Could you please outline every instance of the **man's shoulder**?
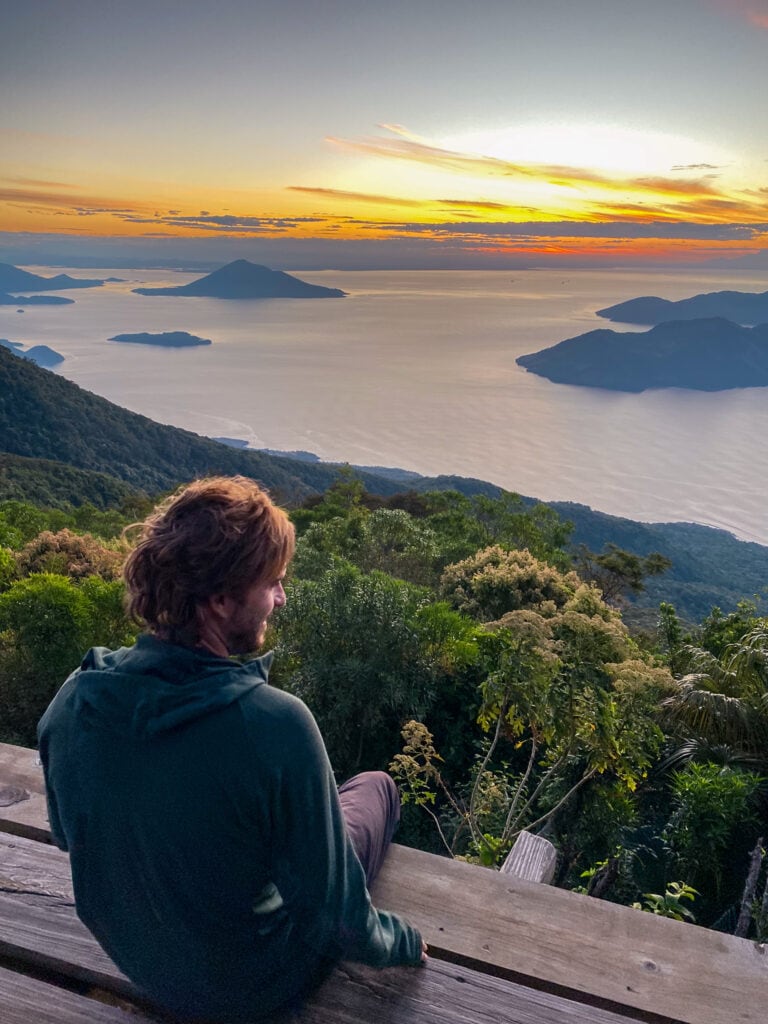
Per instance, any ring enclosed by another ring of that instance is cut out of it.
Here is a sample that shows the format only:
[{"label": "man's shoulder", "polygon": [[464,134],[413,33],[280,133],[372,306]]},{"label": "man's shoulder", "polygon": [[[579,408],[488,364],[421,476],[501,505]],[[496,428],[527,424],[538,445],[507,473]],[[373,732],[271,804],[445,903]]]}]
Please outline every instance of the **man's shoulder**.
[{"label": "man's shoulder", "polygon": [[267,683],[256,687],[245,694],[238,702],[242,714],[249,727],[271,738],[280,737],[280,742],[290,745],[295,742],[304,745],[310,740],[315,743],[319,737],[319,730],[312,713],[303,701],[295,695]]}]

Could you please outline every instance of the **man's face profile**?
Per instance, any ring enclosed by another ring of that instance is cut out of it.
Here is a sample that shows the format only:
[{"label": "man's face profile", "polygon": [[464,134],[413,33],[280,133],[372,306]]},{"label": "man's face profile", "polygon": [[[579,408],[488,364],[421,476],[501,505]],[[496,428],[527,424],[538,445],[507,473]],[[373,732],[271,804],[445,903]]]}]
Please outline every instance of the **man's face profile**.
[{"label": "man's face profile", "polygon": [[274,610],[285,605],[286,597],[283,585],[285,574],[284,569],[277,578],[266,582],[257,582],[248,587],[241,596],[218,595],[209,599],[204,608],[201,635],[202,645],[218,654],[231,655],[249,654],[259,649],[264,642],[268,621]]}]

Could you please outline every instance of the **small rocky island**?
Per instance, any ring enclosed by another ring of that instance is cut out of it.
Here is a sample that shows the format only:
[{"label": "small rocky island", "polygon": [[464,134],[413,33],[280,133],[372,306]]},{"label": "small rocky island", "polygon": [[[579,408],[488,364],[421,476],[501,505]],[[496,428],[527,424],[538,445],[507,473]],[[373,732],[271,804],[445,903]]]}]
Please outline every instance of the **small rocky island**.
[{"label": "small rocky island", "polygon": [[678,301],[672,301],[653,296],[638,297],[597,311],[597,315],[613,322],[652,325],[675,320],[687,320],[717,317],[726,319],[739,324],[752,326],[768,322],[768,293],[750,293],[734,291],[720,291],[700,294]]},{"label": "small rocky island", "polygon": [[148,345],[173,348],[180,348],[212,345],[212,340],[199,337],[184,331],[149,333],[148,332],[119,334],[108,339],[110,341]]},{"label": "small rocky island", "polygon": [[677,388],[712,391],[768,385],[768,322],[749,328],[721,318],[664,322],[647,331],[636,333],[599,329],[565,340],[550,348],[519,357],[516,362],[530,371],[554,382],[629,392],[639,392],[653,388]]},{"label": "small rocky island", "polygon": [[319,298],[344,297],[346,293],[338,289],[312,285],[284,272],[272,270],[244,259],[239,259],[195,281],[183,286],[133,289],[136,294],[151,296],[192,296],[225,299],[302,298]]}]

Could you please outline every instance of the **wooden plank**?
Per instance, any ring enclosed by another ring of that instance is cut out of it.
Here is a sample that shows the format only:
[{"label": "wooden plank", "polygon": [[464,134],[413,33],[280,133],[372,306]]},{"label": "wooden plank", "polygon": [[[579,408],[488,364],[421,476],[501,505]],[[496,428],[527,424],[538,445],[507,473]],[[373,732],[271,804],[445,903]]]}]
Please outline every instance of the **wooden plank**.
[{"label": "wooden plank", "polygon": [[129,1012],[119,1007],[107,1005],[96,1000],[0,966],[0,1018],[4,1024],[103,1024],[141,1024],[154,1019],[134,1011]]},{"label": "wooden plank", "polygon": [[0,831],[29,837],[44,842],[50,842],[50,828],[48,819],[43,772],[38,760],[36,751],[7,744],[0,744]]},{"label": "wooden plank", "polygon": [[[426,968],[395,968],[382,971],[351,964],[342,965],[296,1018],[307,1024],[355,1024],[374,1020],[381,1024],[487,1024],[491,1021],[501,1024],[629,1024],[629,1018],[524,987],[512,981],[491,977],[463,966],[431,959]],[[117,994],[124,999],[139,1000],[139,993],[106,956],[74,914],[67,855],[57,849],[18,837],[0,837],[0,956]],[[0,1006],[4,990],[0,984]]]},{"label": "wooden plank", "polygon": [[[298,1011],[277,1016],[274,1024],[291,1019],[305,1024],[358,1024],[375,1020],[378,1024],[487,1024],[492,1021],[496,1024],[634,1024],[629,1018],[569,1001],[554,995],[528,989],[513,982],[484,975],[459,965],[431,961],[423,968],[391,968],[379,970],[355,964],[341,965],[311,999]],[[69,977],[61,968],[66,963],[59,956],[45,963],[38,959],[35,966]],[[45,1007],[58,1007],[60,998],[58,987],[48,994]],[[139,998],[138,993],[118,985],[119,995],[124,999]],[[114,991],[103,972],[98,972],[99,989]],[[0,1005],[5,1006],[8,990],[0,973]],[[77,978],[84,981],[82,965],[73,965]],[[0,918],[4,932],[9,922],[0,909]],[[53,1016],[42,1016],[41,1021],[58,1020]],[[20,1018],[18,1024],[29,1024],[29,1018]],[[122,978],[113,966],[115,980]]]},{"label": "wooden plank", "polygon": [[529,881],[549,884],[553,881],[557,860],[557,852],[553,844],[543,837],[522,830],[499,870],[504,874],[511,874]]},{"label": "wooden plank", "polygon": [[764,945],[558,889],[447,859],[402,847],[393,847],[372,893],[377,904],[402,913],[421,929],[435,956],[451,958],[479,970],[494,970],[503,976],[579,998],[591,999],[695,1024],[765,1024],[768,1002],[768,960]]},{"label": "wooden plank", "polygon": [[[763,1024],[768,993],[768,959],[763,945],[561,890],[394,845],[373,891],[376,904],[403,914],[421,929],[435,956],[585,1001],[696,1024]],[[35,772],[34,753],[11,747],[1,765],[10,763],[21,783]],[[29,818],[33,835],[45,834],[41,818]]]}]

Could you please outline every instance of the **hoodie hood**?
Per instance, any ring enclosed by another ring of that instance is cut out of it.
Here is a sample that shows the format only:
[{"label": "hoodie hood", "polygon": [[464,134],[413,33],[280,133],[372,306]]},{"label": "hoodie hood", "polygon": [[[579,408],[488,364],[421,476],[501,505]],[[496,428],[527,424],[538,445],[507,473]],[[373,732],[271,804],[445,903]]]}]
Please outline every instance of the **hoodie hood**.
[{"label": "hoodie hood", "polygon": [[272,652],[243,664],[200,650],[173,645],[148,634],[140,636],[134,646],[113,651],[103,647],[90,649],[74,676],[76,713],[95,725],[122,733],[151,737],[231,704],[254,688],[267,682],[273,656]]}]

